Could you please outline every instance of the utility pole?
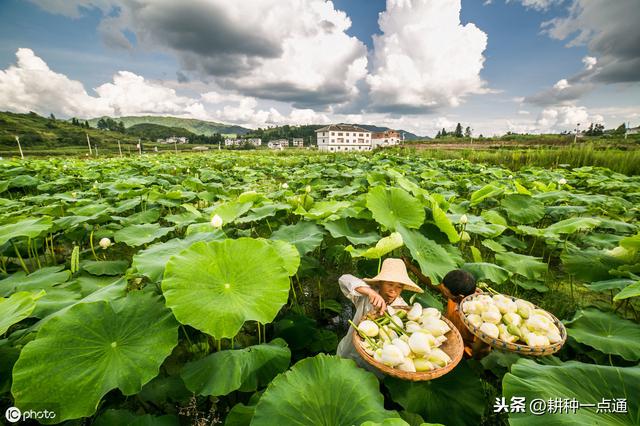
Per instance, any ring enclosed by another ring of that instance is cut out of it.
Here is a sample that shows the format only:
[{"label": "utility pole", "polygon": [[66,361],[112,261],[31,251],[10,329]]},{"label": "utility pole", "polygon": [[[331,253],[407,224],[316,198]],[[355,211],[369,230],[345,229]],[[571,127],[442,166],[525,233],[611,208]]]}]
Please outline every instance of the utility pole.
[{"label": "utility pole", "polygon": [[625,136],[624,138],[626,141],[627,137],[628,131],[630,123],[631,122],[627,122],[627,125],[625,129]]},{"label": "utility pole", "polygon": [[577,141],[577,138],[579,130],[580,123],[577,123],[577,125],[575,130],[574,141],[574,145]]},{"label": "utility pole", "polygon": [[174,149],[176,154],[178,153],[177,146],[177,142],[175,138],[174,141]]},{"label": "utility pole", "polygon": [[121,147],[120,140],[118,140],[118,144],[119,152],[120,157],[122,157],[122,152]]},{"label": "utility pole", "polygon": [[85,133],[86,137],[89,150],[90,157],[93,153],[92,152],[92,149],[90,141],[88,134],[89,133]]},{"label": "utility pole", "polygon": [[141,139],[139,139],[138,142],[137,146],[139,153],[140,157],[142,154],[141,148],[142,150],[141,143]]},{"label": "utility pole", "polygon": [[21,157],[21,159],[24,159],[23,151],[22,151],[20,143],[19,138],[18,136],[15,136],[15,138],[17,142],[19,150]]}]

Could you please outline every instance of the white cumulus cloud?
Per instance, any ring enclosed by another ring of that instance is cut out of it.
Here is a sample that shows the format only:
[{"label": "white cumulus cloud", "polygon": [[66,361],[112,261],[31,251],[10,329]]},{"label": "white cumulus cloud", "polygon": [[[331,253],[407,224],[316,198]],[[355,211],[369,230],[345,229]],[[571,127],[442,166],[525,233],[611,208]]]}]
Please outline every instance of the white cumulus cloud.
[{"label": "white cumulus cloud", "polygon": [[373,69],[367,80],[370,90],[371,105],[374,110],[401,112],[434,110],[444,106],[458,106],[465,95],[487,91],[480,76],[484,60],[483,53],[487,44],[487,35],[471,23],[462,26],[460,20],[461,0],[387,0],[386,10],[380,14],[379,23],[383,35],[374,35]]}]

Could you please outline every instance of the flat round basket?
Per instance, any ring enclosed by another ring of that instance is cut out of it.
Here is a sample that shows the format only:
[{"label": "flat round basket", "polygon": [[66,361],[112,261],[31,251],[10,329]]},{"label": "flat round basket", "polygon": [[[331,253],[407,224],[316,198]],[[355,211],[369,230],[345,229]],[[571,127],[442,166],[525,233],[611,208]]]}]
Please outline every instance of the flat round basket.
[{"label": "flat round basket", "polygon": [[407,372],[390,367],[374,360],[361,346],[363,339],[355,329],[353,332],[352,338],[354,346],[362,359],[382,372],[386,375],[409,381],[426,381],[438,378],[446,374],[454,368],[459,363],[462,358],[464,350],[464,346],[462,338],[456,327],[446,318],[442,315],[441,319],[447,323],[451,330],[444,335],[448,339],[439,347],[451,358],[451,362],[444,367],[424,372]]},{"label": "flat round basket", "polygon": [[[470,332],[492,347],[499,350],[516,353],[527,356],[545,356],[550,355],[560,350],[566,341],[567,337],[566,327],[552,314],[546,311],[553,319],[554,323],[559,330],[562,339],[558,342],[545,346],[530,346],[525,344],[509,343],[502,340],[493,338],[487,335],[478,328],[471,324],[462,310],[462,307],[465,302],[470,301],[481,295],[479,294],[473,294],[464,298],[458,305],[458,311],[463,322]],[[516,302],[517,298],[507,295],[503,295]],[[542,309],[537,306],[532,305],[537,309]]]}]

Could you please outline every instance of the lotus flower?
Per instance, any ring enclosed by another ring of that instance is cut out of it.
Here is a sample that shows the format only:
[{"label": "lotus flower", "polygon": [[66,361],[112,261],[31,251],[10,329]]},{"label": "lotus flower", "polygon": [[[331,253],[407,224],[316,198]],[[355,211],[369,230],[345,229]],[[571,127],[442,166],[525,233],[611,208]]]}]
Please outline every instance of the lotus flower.
[{"label": "lotus flower", "polygon": [[111,241],[109,238],[105,237],[99,241],[99,245],[102,249],[106,249],[112,245]]},{"label": "lotus flower", "polygon": [[385,344],[380,355],[382,363],[389,366],[395,366],[403,363],[405,359],[401,350],[396,346],[392,344]]},{"label": "lotus flower", "polygon": [[358,329],[359,331],[363,333],[367,336],[370,337],[374,337],[378,335],[379,333],[379,328],[377,324],[373,321],[371,320],[364,320],[359,324]]},{"label": "lotus flower", "polygon": [[394,316],[391,316],[391,322],[397,327],[402,330],[403,329],[404,329],[403,323],[401,318],[396,315],[392,315]]},{"label": "lotus flower", "polygon": [[442,316],[439,310],[435,308],[429,307],[431,308],[424,308],[422,311],[422,320],[424,321],[425,318],[434,318],[438,319]]},{"label": "lotus flower", "polygon": [[538,335],[534,333],[528,333],[528,334],[524,336],[524,339],[528,346],[548,346],[550,343],[549,339],[545,336]]},{"label": "lotus flower", "polygon": [[211,225],[215,228],[217,229],[222,227],[223,223],[223,219],[217,214],[213,216],[213,217],[211,220]]},{"label": "lotus flower", "polygon": [[416,368],[412,359],[408,358],[405,358],[403,362],[399,365],[396,367],[400,370],[408,372],[416,372]]},{"label": "lotus flower", "polygon": [[514,312],[509,312],[505,314],[504,314],[502,318],[502,322],[503,322],[507,325],[512,325],[519,326],[522,322],[522,318],[521,316]]},{"label": "lotus flower", "polygon": [[531,316],[527,319],[525,323],[527,327],[530,331],[546,332],[550,327],[553,323],[547,317],[537,314]]},{"label": "lotus flower", "polygon": [[411,335],[408,343],[411,349],[414,353],[418,355],[422,355],[429,354],[431,350],[430,340],[427,333],[417,332]]},{"label": "lotus flower", "polygon": [[527,319],[535,308],[534,305],[527,301],[521,299],[517,299],[515,303],[516,303],[517,307],[517,311],[516,311],[523,319]]},{"label": "lotus flower", "polygon": [[517,312],[517,306],[515,302],[509,298],[505,296],[501,295],[495,295],[493,298],[494,305],[499,309],[500,313],[505,314],[509,312]]},{"label": "lotus flower", "polygon": [[439,367],[443,367],[447,365],[452,360],[445,352],[438,348],[434,348],[426,359],[433,364]]},{"label": "lotus flower", "polygon": [[479,328],[483,321],[481,316],[477,314],[471,314],[467,316],[468,321],[474,326],[477,328]]},{"label": "lotus flower", "polygon": [[407,318],[412,321],[417,321],[422,315],[422,306],[418,303],[414,303],[412,307],[407,314]]},{"label": "lotus flower", "polygon": [[468,218],[466,214],[464,214],[460,217],[459,222],[460,224],[464,224],[463,225],[468,223]]},{"label": "lotus flower", "polygon": [[508,330],[507,326],[504,324],[500,324],[498,325],[499,333],[499,339],[506,342],[511,343],[512,343],[518,340],[518,337],[511,334]]},{"label": "lotus flower", "polygon": [[460,239],[464,242],[469,242],[471,239],[470,235],[468,232],[464,231],[460,233]]},{"label": "lotus flower", "polygon": [[424,358],[415,358],[414,357],[413,362],[415,368],[417,372],[428,371],[433,370],[434,368],[433,364],[431,362]]},{"label": "lotus flower", "polygon": [[392,344],[398,347],[402,352],[403,356],[407,357],[411,353],[411,349],[407,342],[398,338],[392,340]]},{"label": "lotus flower", "polygon": [[289,186],[286,182],[281,185],[283,189],[288,189],[289,187]]},{"label": "lotus flower", "polygon": [[483,321],[495,324],[497,324],[501,321],[502,317],[501,313],[500,312],[497,307],[491,305],[488,309],[483,312],[481,316],[483,320]]},{"label": "lotus flower", "polygon": [[563,178],[559,179],[557,183],[560,185],[564,185],[567,184],[567,180]]},{"label": "lotus flower", "polygon": [[305,192],[308,193],[312,192],[311,191],[311,186],[309,185],[308,184],[305,188]]},{"label": "lotus flower", "polygon": [[480,331],[481,331],[490,337],[497,339],[499,336],[499,330],[495,323],[484,322],[480,327]]},{"label": "lotus flower", "polygon": [[406,332],[410,334],[420,331],[423,328],[417,322],[413,321],[408,321],[405,326],[405,328]]}]

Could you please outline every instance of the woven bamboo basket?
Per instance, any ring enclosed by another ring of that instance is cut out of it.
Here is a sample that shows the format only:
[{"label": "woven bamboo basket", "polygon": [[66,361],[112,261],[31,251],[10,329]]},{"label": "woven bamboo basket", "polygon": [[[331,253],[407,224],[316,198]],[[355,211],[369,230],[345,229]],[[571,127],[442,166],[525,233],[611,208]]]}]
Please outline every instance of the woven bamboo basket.
[{"label": "woven bamboo basket", "polygon": [[[471,301],[479,296],[479,294],[473,294],[464,298],[458,305],[458,310],[463,322],[470,332],[492,347],[499,350],[515,353],[526,356],[545,356],[550,355],[560,350],[566,341],[567,337],[566,327],[552,314],[546,311],[553,319],[554,324],[558,327],[562,339],[558,342],[545,346],[539,346],[535,347],[524,344],[510,343],[503,341],[499,339],[495,339],[487,335],[472,324],[468,320],[462,309],[463,304],[467,301]],[[504,295],[514,301],[518,299],[508,295]],[[542,309],[535,305],[533,306],[537,309]]]},{"label": "woven bamboo basket", "polygon": [[[450,363],[443,367],[428,371],[422,372],[407,372],[393,368],[376,361],[361,347],[361,343],[364,339],[358,334],[357,330],[353,331],[352,339],[355,348],[362,358],[366,362],[381,371],[386,375],[409,381],[426,381],[435,379],[448,373],[459,363],[462,358],[464,350],[464,346],[462,338],[457,328],[446,318],[442,315],[441,319],[447,323],[451,330],[444,335],[448,338],[440,347],[451,359]],[[402,308],[394,307],[394,309],[403,309],[408,310],[409,308]]]}]

